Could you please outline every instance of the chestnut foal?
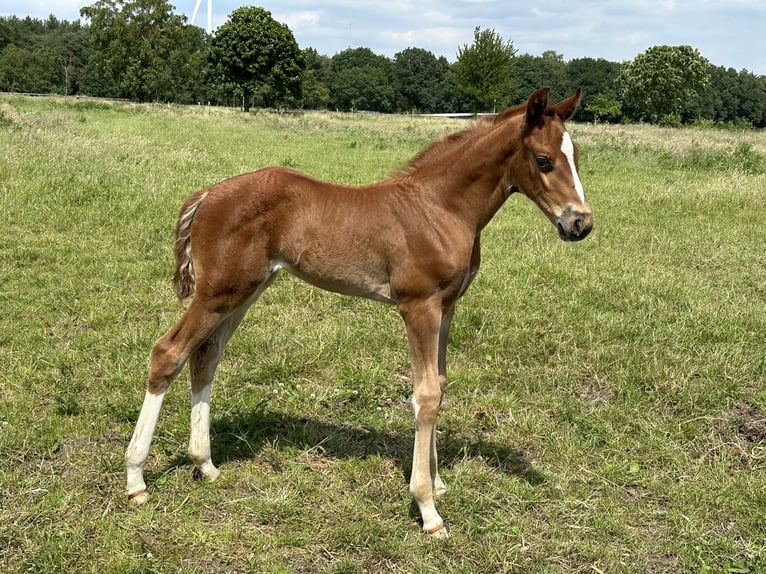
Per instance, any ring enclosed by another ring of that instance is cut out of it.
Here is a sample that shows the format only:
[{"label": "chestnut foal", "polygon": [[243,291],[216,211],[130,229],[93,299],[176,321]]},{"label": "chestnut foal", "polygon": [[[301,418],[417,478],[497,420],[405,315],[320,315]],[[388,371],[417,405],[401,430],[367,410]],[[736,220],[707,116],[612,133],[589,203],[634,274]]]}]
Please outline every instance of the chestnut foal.
[{"label": "chestnut foal", "polygon": [[330,291],[396,304],[405,323],[412,365],[413,389],[412,402],[416,424],[410,490],[421,512],[423,531],[438,538],[448,535],[433,498],[446,490],[438,472],[435,424],[446,386],[446,345],[457,299],[464,294],[478,271],[480,262],[480,232],[510,195],[518,191],[532,200],[554,224],[562,241],[577,241],[587,236],[592,227],[592,215],[577,172],[578,153],[563,123],[573,115],[582,95],[579,91],[555,105],[548,102],[549,87],[535,91],[526,103],[431,144],[390,179],[361,188],[323,182],[288,168],[273,167],[234,177],[192,194],[182,206],[177,224],[175,286],[180,299],[192,298],[178,321],[152,348],[148,387],[132,439],[126,453],[128,496],[137,505],[148,499],[143,473],[163,399],[171,382],[188,360],[191,374],[191,433],[188,452],[204,479],[214,480],[221,474],[211,461],[209,433],[211,382],[224,347],[250,307],[283,269],[311,284]]}]

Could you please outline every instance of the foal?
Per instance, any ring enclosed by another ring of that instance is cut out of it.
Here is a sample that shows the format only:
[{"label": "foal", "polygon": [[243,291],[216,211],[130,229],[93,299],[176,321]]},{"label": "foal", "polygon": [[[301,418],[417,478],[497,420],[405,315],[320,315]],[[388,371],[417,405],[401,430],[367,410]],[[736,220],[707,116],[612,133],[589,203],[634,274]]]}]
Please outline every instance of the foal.
[{"label": "foal", "polygon": [[228,179],[191,195],[181,208],[176,229],[176,270],[174,282],[180,300],[192,298],[181,318],[152,348],[148,385],[143,405],[126,456],[128,496],[137,505],[148,499],[143,471],[163,399],[171,382],[188,360],[191,374],[191,433],[188,451],[205,480],[214,480],[221,474],[211,461],[209,433],[211,382],[224,347],[250,307],[283,269],[319,288],[397,305],[406,327],[412,365],[413,387],[412,403],[416,422],[410,491],[418,505],[426,533],[440,538],[448,535],[433,499],[446,490],[438,474],[435,424],[446,385],[446,345],[457,299],[464,294],[478,271],[480,262],[480,232],[510,195],[518,191],[532,200],[554,224],[562,241],[582,240],[592,229],[592,217],[577,171],[578,153],[563,123],[573,115],[581,97],[579,88],[574,95],[552,106],[548,100],[549,87],[535,91],[524,105],[511,108],[490,120],[431,144],[392,178],[370,186],[352,187],[323,182],[288,168],[272,167]]}]

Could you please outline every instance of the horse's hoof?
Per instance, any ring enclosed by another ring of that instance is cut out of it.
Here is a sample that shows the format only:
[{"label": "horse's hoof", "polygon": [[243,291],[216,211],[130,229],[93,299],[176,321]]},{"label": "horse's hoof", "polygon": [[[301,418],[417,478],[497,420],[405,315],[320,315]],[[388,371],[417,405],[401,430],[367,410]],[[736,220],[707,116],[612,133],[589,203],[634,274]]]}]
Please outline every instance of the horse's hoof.
[{"label": "horse's hoof", "polygon": [[221,473],[215,466],[211,465],[199,469],[200,475],[203,480],[207,482],[214,482],[220,477]]},{"label": "horse's hoof", "polygon": [[435,527],[427,530],[426,529],[426,534],[432,539],[447,539],[449,536],[448,531],[446,525],[443,523]]},{"label": "horse's hoof", "polygon": [[148,493],[145,489],[144,491],[140,491],[129,495],[129,504],[135,507],[143,505],[147,502],[149,497]]}]

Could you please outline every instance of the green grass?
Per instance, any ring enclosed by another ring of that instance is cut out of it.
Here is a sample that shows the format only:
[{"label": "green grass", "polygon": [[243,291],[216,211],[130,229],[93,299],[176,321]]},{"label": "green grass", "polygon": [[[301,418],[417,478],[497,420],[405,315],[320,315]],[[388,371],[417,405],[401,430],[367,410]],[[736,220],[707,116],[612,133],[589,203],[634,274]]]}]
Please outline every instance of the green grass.
[{"label": "green grass", "polygon": [[149,348],[180,313],[170,285],[174,219],[184,196],[221,178],[268,165],[288,165],[325,179],[354,184],[379,180],[433,138],[465,125],[452,121],[328,114],[245,115],[225,110],[4,97],[0,98],[0,559],[3,572],[675,572],[758,572],[766,569],[766,346],[766,134],[634,126],[570,126],[581,151],[581,175],[595,215],[595,230],[585,242],[565,245],[532,203],[514,195],[484,232],[483,271],[459,306],[451,338],[449,398],[440,418],[440,458],[448,492],[438,505],[452,532],[448,542],[430,541],[419,532],[417,511],[407,492],[413,429],[408,358],[403,328],[395,308],[320,292],[285,275],[260,299],[230,344],[213,387],[212,448],[223,477],[213,485],[196,480],[185,454],[189,428],[188,375],[181,375],[166,399],[146,472],[152,499],[137,511],[127,506],[122,457],[143,397]]}]

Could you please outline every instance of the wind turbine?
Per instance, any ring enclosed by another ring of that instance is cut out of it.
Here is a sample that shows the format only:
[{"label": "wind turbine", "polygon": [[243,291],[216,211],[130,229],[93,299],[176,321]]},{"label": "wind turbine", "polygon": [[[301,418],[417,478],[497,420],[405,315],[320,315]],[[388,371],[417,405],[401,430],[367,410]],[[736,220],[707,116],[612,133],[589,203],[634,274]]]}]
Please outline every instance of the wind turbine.
[{"label": "wind turbine", "polygon": [[[210,34],[212,33],[212,0],[207,0],[207,33]],[[191,24],[193,25],[200,7],[201,1],[203,0],[197,0],[195,6],[191,20]]]}]

